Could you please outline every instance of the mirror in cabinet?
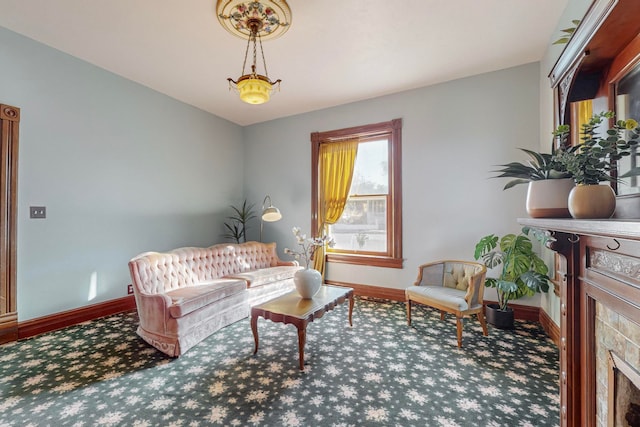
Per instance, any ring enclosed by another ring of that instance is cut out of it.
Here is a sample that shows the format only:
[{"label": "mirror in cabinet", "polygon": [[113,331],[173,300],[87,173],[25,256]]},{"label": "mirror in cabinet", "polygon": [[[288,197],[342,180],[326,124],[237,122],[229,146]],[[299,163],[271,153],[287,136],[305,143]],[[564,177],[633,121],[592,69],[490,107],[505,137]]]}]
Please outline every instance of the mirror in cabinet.
[{"label": "mirror in cabinet", "polygon": [[[640,63],[634,66],[631,70],[618,81],[614,83],[615,99],[615,106],[616,118],[619,120],[633,119],[640,120]],[[640,152],[638,152],[637,147],[632,147],[630,156],[624,157],[618,162],[618,169],[620,176],[630,171],[637,171],[640,166]],[[619,195],[637,194],[640,193],[639,179],[637,175],[625,178],[621,178],[617,188]]]}]

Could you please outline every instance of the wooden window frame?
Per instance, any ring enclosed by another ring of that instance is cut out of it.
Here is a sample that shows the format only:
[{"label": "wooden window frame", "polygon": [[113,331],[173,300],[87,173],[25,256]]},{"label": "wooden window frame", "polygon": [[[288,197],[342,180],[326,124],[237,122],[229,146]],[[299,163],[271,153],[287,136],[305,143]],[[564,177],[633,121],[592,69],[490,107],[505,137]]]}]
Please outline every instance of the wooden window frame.
[{"label": "wooden window frame", "polygon": [[350,138],[357,137],[361,139],[369,139],[384,135],[390,135],[389,154],[390,161],[389,166],[389,197],[387,217],[387,229],[388,255],[383,255],[368,253],[339,253],[328,251],[326,255],[326,261],[330,262],[393,268],[403,268],[402,247],[402,222],[401,139],[402,119],[397,118],[390,121],[336,130],[321,132],[315,132],[311,134],[312,153],[312,175],[311,179],[312,187],[311,216],[312,220],[311,229],[315,235],[318,229],[319,181],[318,177],[319,171],[318,164],[320,147],[322,143],[344,140]]},{"label": "wooden window frame", "polygon": [[0,317],[0,344],[18,340],[17,286],[17,190],[18,168],[18,149],[20,109],[9,105],[0,104],[0,259]]}]

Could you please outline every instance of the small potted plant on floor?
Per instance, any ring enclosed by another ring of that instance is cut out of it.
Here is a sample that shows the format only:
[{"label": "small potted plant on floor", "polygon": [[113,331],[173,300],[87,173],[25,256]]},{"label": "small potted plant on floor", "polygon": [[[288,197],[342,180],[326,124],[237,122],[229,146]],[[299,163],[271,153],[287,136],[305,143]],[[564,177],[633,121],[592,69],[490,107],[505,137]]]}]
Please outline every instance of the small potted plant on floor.
[{"label": "small potted plant on floor", "polygon": [[224,222],[225,232],[224,237],[237,243],[243,242],[247,242],[247,230],[249,221],[257,217],[255,216],[253,209],[254,205],[252,204],[248,205],[246,199],[245,199],[241,207],[231,206],[233,214],[226,218],[230,220],[230,222]]},{"label": "small potted plant on floor", "polygon": [[554,158],[554,153],[541,153],[521,148],[520,150],[527,154],[530,158],[526,163],[520,162],[512,162],[501,166],[501,169],[492,171],[499,174],[494,178],[514,178],[505,185],[505,190],[524,183],[528,184],[526,204],[527,213],[532,217],[566,217],[570,216],[567,203],[569,193],[574,185],[570,175],[563,164]]},{"label": "small potted plant on floor", "polygon": [[[534,252],[532,243],[528,236],[530,228],[524,227],[519,235],[508,234],[500,238],[493,234],[485,236],[476,244],[474,256],[476,260],[481,258],[483,263],[489,268],[500,267],[500,272],[497,278],[486,278],[485,285],[496,289],[498,297],[498,304],[487,304],[486,309],[486,317],[488,322],[501,329],[514,329],[514,318],[513,311],[508,305],[509,301],[526,296],[532,296],[537,292],[548,292],[549,286],[548,267],[540,257]],[[533,231],[532,233],[536,238],[544,243],[549,238],[539,232]]]},{"label": "small potted plant on floor", "polygon": [[[555,153],[554,160],[562,164],[571,175],[577,185],[570,193],[568,203],[570,212],[573,217],[582,219],[595,218],[609,218],[615,210],[616,202],[615,194],[610,185],[600,185],[601,182],[609,182],[615,179],[610,172],[617,167],[617,161],[633,152],[633,147],[637,146],[640,135],[640,128],[637,121],[632,119],[615,121],[611,128],[600,134],[598,129],[604,120],[614,119],[614,112],[608,111],[593,115],[587,123],[582,124],[580,133],[582,142],[578,145],[567,147],[567,142],[571,128],[567,125],[561,125],[554,131],[554,135],[558,138],[560,147],[566,147]],[[640,171],[636,168],[621,177],[638,175]]]}]

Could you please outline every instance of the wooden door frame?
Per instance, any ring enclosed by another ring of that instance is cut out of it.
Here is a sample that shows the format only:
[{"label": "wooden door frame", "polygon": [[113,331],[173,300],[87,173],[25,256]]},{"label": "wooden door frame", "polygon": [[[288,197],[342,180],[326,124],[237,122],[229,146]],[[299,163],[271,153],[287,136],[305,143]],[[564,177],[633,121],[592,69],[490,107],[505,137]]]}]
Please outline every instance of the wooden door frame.
[{"label": "wooden door frame", "polygon": [[17,264],[17,204],[18,150],[20,109],[9,105],[0,104],[0,265],[0,344],[18,339],[17,286],[16,280]]}]

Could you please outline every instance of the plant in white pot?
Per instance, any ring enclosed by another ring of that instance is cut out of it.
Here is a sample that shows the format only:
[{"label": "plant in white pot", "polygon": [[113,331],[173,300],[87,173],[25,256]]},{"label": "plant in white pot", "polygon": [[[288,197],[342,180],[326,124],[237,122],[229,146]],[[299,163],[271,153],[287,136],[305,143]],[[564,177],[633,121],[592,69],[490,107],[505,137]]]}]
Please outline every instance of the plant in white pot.
[{"label": "plant in white pot", "polygon": [[531,158],[526,163],[520,162],[513,162],[499,166],[503,167],[492,172],[499,173],[495,178],[513,178],[504,186],[504,190],[508,189],[520,184],[528,184],[526,203],[527,213],[533,218],[550,217],[570,217],[567,202],[568,196],[574,184],[564,165],[554,159],[554,153],[542,153],[519,148]]},{"label": "plant in white pot", "polygon": [[322,283],[322,276],[320,272],[314,269],[310,268],[310,264],[318,247],[325,246],[333,247],[335,243],[332,237],[326,236],[311,238],[302,233],[300,227],[293,227],[292,231],[301,249],[297,251],[287,248],[284,249],[284,253],[293,256],[296,261],[304,263],[305,269],[297,271],[294,276],[294,282],[297,291],[304,299],[312,298],[319,290]]},{"label": "plant in white pot", "polygon": [[[571,128],[567,125],[561,125],[554,131],[554,135],[559,139],[559,144],[562,148],[555,153],[554,160],[562,164],[571,175],[577,186],[571,191],[568,201],[570,213],[575,218],[583,219],[596,218],[608,218],[614,213],[616,204],[615,194],[610,185],[600,185],[600,183],[614,181],[611,171],[617,168],[617,161],[623,157],[631,154],[633,147],[637,146],[640,135],[640,128],[637,121],[632,119],[614,121],[613,126],[602,134],[597,131],[604,120],[614,119],[614,112],[606,111],[593,115],[589,121],[581,126],[581,143],[574,146],[566,147]],[[637,168],[620,177],[625,177],[640,174]]]},{"label": "plant in white pot", "polygon": [[520,234],[508,234],[500,238],[493,234],[485,236],[476,244],[474,256],[476,260],[481,258],[483,263],[489,268],[500,267],[500,272],[497,278],[486,278],[485,285],[496,289],[498,297],[498,304],[487,304],[486,309],[487,321],[497,327],[503,329],[514,329],[514,318],[513,311],[508,305],[509,301],[526,296],[532,296],[537,292],[547,292],[549,288],[548,268],[544,261],[534,252],[532,243],[528,236],[530,231],[539,240],[543,243],[550,238],[525,226]]}]

